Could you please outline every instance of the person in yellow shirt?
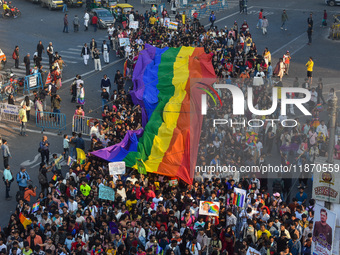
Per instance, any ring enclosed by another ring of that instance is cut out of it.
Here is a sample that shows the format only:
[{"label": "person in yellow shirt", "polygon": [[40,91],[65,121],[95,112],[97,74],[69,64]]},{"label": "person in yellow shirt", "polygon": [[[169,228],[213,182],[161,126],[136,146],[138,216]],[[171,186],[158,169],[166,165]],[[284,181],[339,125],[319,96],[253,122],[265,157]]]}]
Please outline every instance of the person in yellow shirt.
[{"label": "person in yellow shirt", "polygon": [[264,224],[262,224],[260,228],[261,229],[257,231],[257,237],[258,239],[262,237],[262,235],[267,237],[268,240],[271,235],[271,233],[266,229]]},{"label": "person in yellow shirt", "polygon": [[149,20],[149,24],[152,26],[154,26],[157,20],[154,15],[152,15]]},{"label": "person in yellow shirt", "polygon": [[26,108],[26,104],[23,104],[21,109],[19,111],[18,118],[19,116],[20,124],[21,124],[20,131],[20,135],[23,136],[27,136],[26,133],[26,125],[27,121]]},{"label": "person in yellow shirt", "polygon": [[312,57],[310,57],[308,62],[306,63],[307,69],[307,75],[308,81],[311,86],[312,82],[312,76],[314,64]]}]

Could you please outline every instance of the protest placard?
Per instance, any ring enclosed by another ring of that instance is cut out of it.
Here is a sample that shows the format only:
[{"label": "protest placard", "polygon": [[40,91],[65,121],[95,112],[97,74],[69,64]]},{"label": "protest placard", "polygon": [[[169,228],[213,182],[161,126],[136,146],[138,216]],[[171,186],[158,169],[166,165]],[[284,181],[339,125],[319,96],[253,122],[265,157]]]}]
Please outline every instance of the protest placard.
[{"label": "protest placard", "polygon": [[332,247],[334,240],[334,236],[335,232],[334,232],[336,224],[336,213],[333,212],[317,204],[316,204],[314,208],[314,223],[313,227],[312,246],[312,254],[332,255]]},{"label": "protest placard", "polygon": [[169,180],[169,186],[177,186],[178,184],[178,180],[176,179],[172,180]]},{"label": "protest placard", "polygon": [[135,29],[138,29],[139,25],[138,21],[132,21],[131,23],[130,21],[129,28]]},{"label": "protest placard", "polygon": [[121,47],[126,47],[124,46],[130,45],[130,43],[129,38],[119,38],[119,43]]},{"label": "protest placard", "polygon": [[125,164],[125,162],[123,161],[119,162],[113,162],[109,163],[109,171],[110,175],[118,175],[125,174],[126,169]]},{"label": "protest placard", "polygon": [[165,27],[169,27],[168,26],[170,22],[170,18],[164,18],[163,26],[164,25]]},{"label": "protest placard", "polygon": [[99,199],[114,201],[115,199],[115,193],[113,189],[109,187],[102,185],[100,185],[99,188],[99,196],[98,194]]},{"label": "protest placard", "polygon": [[176,22],[170,21],[168,25],[169,30],[170,29],[177,30],[178,28],[178,22]]},{"label": "protest placard", "polygon": [[200,201],[199,211],[199,215],[217,216],[218,217],[219,215],[220,203],[218,202],[204,201]]}]

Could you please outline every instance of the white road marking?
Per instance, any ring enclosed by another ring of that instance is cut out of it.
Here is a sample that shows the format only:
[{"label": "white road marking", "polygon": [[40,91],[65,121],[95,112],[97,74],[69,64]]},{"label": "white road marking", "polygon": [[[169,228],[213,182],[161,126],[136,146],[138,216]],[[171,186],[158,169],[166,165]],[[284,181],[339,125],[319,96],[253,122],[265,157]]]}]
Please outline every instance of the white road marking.
[{"label": "white road marking", "polygon": [[[229,18],[234,16],[240,13],[238,12],[240,11],[236,12],[227,16],[222,18],[215,21],[215,24]],[[210,25],[210,23],[204,26],[205,27],[209,27]],[[249,10],[253,8],[254,7],[252,6],[247,9]]]},{"label": "white road marking", "polygon": [[24,166],[26,167],[31,165],[35,163],[39,158],[40,157],[40,153],[38,153],[34,158],[31,162],[31,160],[27,160],[23,162],[19,165]]},{"label": "white road marking", "polygon": [[72,54],[80,56],[80,52],[79,54],[80,51],[76,52],[66,51],[59,51],[62,53]]},{"label": "white road marking", "polygon": [[298,36],[289,42],[285,44],[278,49],[273,52],[272,51],[272,55],[276,54],[277,53],[281,50],[285,48],[290,44],[297,40],[301,37],[305,35],[306,33],[305,31],[304,33]]}]

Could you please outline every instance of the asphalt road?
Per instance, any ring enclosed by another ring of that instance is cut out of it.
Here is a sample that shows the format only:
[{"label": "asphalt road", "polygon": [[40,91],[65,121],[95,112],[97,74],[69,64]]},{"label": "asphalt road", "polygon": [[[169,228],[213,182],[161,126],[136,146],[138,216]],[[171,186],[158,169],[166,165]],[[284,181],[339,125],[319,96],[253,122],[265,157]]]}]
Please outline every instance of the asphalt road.
[{"label": "asphalt road", "polygon": [[[217,20],[215,24],[219,27],[232,26],[235,20],[240,26],[245,19],[250,26],[250,30],[259,52],[263,51],[266,46],[272,53],[272,62],[276,64],[278,58],[282,57],[286,50],[291,51],[292,61],[289,77],[284,78],[285,87],[292,84],[292,77],[298,77],[301,83],[306,75],[305,64],[308,60],[309,56],[313,56],[315,64],[314,72],[315,82],[318,77],[323,77],[326,93],[332,86],[339,92],[338,82],[340,66],[339,53],[340,42],[327,40],[328,28],[320,28],[324,8],[329,12],[329,24],[331,20],[331,14],[338,12],[340,7],[327,7],[321,0],[285,1],[276,1],[260,0],[248,2],[248,15],[238,13],[237,1],[230,1],[231,8],[217,14]],[[15,65],[11,57],[15,45],[19,45],[21,69],[17,74],[23,76],[22,58],[29,52],[32,56],[40,39],[46,48],[49,42],[53,42],[54,49],[60,53],[67,65],[63,74],[64,79],[60,94],[63,100],[61,111],[66,114],[68,126],[66,133],[70,134],[72,118],[76,105],[70,103],[69,86],[76,74],[81,74],[85,82],[85,111],[87,116],[100,117],[100,81],[103,75],[107,74],[112,80],[117,69],[123,70],[123,61],[116,58],[112,51],[110,55],[110,64],[104,65],[102,60],[103,72],[94,71],[94,66],[91,59],[88,66],[84,66],[80,53],[82,45],[94,38],[99,45],[107,36],[106,30],[99,30],[95,33],[91,27],[86,33],[82,27],[84,8],[69,8],[68,17],[71,25],[74,16],[79,15],[81,22],[80,31],[75,34],[70,24],[68,34],[62,33],[64,12],[59,11],[50,11],[28,1],[13,1],[13,5],[17,6],[22,11],[22,17],[15,19],[0,19],[0,47],[6,54],[8,59],[7,68]],[[10,161],[11,168],[14,174],[18,172],[21,164],[26,166],[34,184],[38,184],[37,176],[40,159],[37,149],[42,134],[35,126],[34,120],[30,120],[28,137],[18,136],[18,127],[10,123],[0,122],[0,135],[7,140],[13,157]],[[0,220],[2,228],[7,224],[9,216],[16,204],[14,197],[18,188],[15,181],[11,188],[12,201],[4,201],[5,193],[4,185],[0,183],[0,190],[3,195],[0,211]],[[62,137],[57,135],[55,131],[47,131],[51,146],[51,153],[62,153]],[[268,34],[264,36],[256,27],[258,12],[262,7],[269,22]],[[313,42],[311,46],[307,46],[307,18],[310,12],[313,12],[314,22]],[[288,31],[282,31],[280,27],[282,9],[286,9],[289,16]],[[144,11],[149,6],[142,6],[139,1],[127,1],[135,6],[135,10]],[[48,63],[47,55],[43,55],[43,65]],[[277,157],[273,157],[268,161],[273,164],[277,161]],[[209,25],[206,17],[200,23]],[[2,169],[2,160],[0,160],[0,169]],[[326,118],[325,112],[321,118]],[[127,87],[132,85],[128,82]]]}]

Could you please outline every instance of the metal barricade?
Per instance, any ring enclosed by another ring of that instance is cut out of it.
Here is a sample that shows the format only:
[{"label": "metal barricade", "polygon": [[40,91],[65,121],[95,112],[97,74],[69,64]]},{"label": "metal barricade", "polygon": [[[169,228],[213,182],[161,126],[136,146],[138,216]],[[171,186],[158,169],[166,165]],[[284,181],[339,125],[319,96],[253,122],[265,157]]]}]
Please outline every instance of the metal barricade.
[{"label": "metal barricade", "polygon": [[101,123],[102,121],[101,119],[85,116],[81,116],[75,115],[73,116],[72,127],[72,132],[81,133],[84,135],[90,135],[91,128],[92,128],[95,122],[97,122]]},{"label": "metal barricade", "polygon": [[62,130],[66,130],[66,115],[63,113],[48,112],[44,112],[36,111],[36,127],[41,128],[42,132],[46,129],[53,129],[58,130],[58,131],[60,135]]},{"label": "metal barricade", "polygon": [[8,104],[6,103],[0,103],[0,121],[5,121],[18,123],[20,122],[18,114],[20,109],[20,106]]}]

